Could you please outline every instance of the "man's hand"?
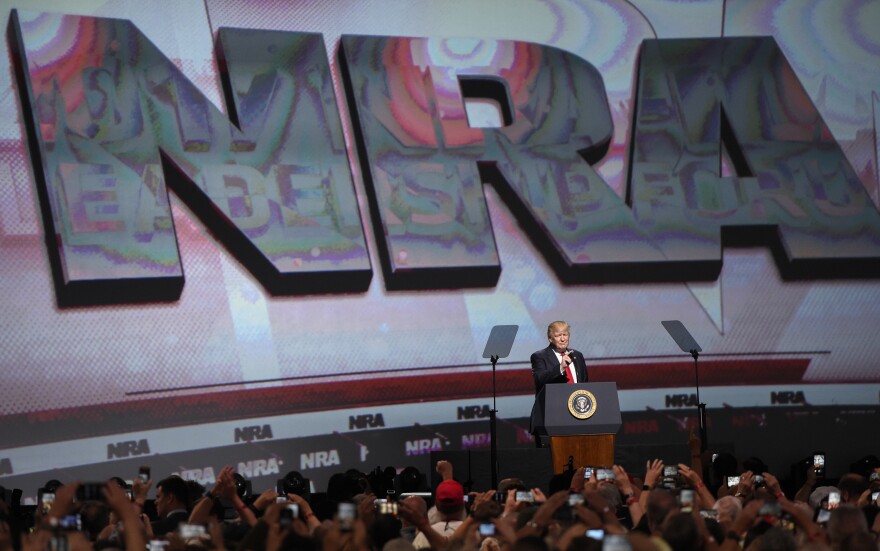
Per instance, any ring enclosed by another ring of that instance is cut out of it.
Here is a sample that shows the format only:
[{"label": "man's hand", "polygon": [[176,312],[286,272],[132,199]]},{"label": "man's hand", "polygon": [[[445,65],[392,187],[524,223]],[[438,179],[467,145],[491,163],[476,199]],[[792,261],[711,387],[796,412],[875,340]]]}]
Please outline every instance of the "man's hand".
[{"label": "man's hand", "polygon": [[485,492],[472,492],[471,494],[473,497],[473,501],[471,509],[475,510],[480,504],[493,501],[493,497],[497,491],[494,490],[489,490]]},{"label": "man's hand", "polygon": [[785,498],[784,494],[781,489],[778,479],[772,474],[764,471],[763,475],[765,482],[766,487],[771,490],[773,494],[779,498],[780,494],[784,498]]},{"label": "man's hand", "polygon": [[550,523],[556,510],[566,503],[568,499],[569,492],[565,490],[554,493],[548,497],[547,501],[538,508],[532,518],[532,522],[540,526],[545,527]]},{"label": "man's hand", "polygon": [[112,482],[105,485],[103,489],[103,494],[108,507],[113,511],[121,518],[125,517],[128,515],[136,516],[127,495],[116,483]]},{"label": "man's hand", "polygon": [[73,509],[73,504],[77,489],[80,485],[79,480],[59,487],[55,490],[55,501],[48,516],[59,519],[70,514]]},{"label": "man's hand", "polygon": [[228,500],[233,501],[236,496],[236,489],[233,476],[233,468],[227,464],[221,471],[217,477],[217,480],[213,489],[212,490],[212,494],[218,497],[222,497]]},{"label": "man's hand", "polygon": [[147,499],[148,493],[152,485],[152,481],[150,478],[145,482],[141,482],[140,476],[135,476],[132,483],[132,492],[135,503],[136,502],[143,506]]},{"label": "man's hand", "polygon": [[357,505],[357,518],[367,525],[371,525],[376,516],[376,507],[375,503],[376,497],[372,494],[368,494],[365,498],[360,500]]},{"label": "man's hand", "polygon": [[644,484],[652,489],[656,485],[657,481],[661,479],[664,468],[664,464],[662,460],[658,459],[649,460],[646,465],[646,473],[644,479]]},{"label": "man's hand", "polygon": [[440,475],[442,480],[449,480],[453,479],[453,468],[452,464],[448,461],[444,460],[439,460],[436,465],[436,471]]},{"label": "man's hand", "polygon": [[614,465],[612,469],[615,476],[614,482],[617,486],[621,494],[626,496],[635,494],[634,490],[628,475],[624,468],[619,465]]},{"label": "man's hand", "polygon": [[253,503],[254,508],[260,511],[264,511],[271,504],[276,502],[279,495],[274,489],[270,489],[265,491],[261,494],[257,498]]},{"label": "man's hand", "polygon": [[688,481],[693,488],[696,488],[702,481],[702,480],[699,474],[688,466],[684,464],[679,464],[678,467],[680,475]]},{"label": "man's hand", "polygon": [[572,363],[572,360],[570,356],[571,352],[570,350],[566,350],[561,356],[561,368],[565,368]]},{"label": "man's hand", "polygon": [[585,483],[584,476],[585,471],[587,467],[579,467],[574,473],[571,480],[570,485],[570,489],[578,492],[582,491]]},{"label": "man's hand", "polygon": [[733,525],[733,531],[740,535],[745,534],[753,525],[761,508],[765,502],[759,499],[755,499],[748,502],[737,516]]},{"label": "man's hand", "polygon": [[744,471],[740,476],[740,481],[736,488],[735,495],[739,497],[745,496],[749,494],[753,491],[754,477],[753,473],[750,471]]},{"label": "man's hand", "polygon": [[398,503],[398,516],[403,519],[421,531],[424,531],[425,527],[429,527],[428,519],[416,506],[414,503],[409,502],[409,500],[404,500]]}]

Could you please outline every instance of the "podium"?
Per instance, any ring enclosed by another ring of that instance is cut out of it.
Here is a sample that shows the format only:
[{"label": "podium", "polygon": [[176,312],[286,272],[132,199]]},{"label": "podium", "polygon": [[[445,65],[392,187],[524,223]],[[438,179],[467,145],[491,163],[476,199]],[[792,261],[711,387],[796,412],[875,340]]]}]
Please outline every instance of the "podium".
[{"label": "podium", "polygon": [[568,457],[573,457],[575,469],[584,466],[600,466],[611,467],[614,463],[614,446],[615,436],[621,425],[621,418],[616,383],[612,382],[561,384],[546,384],[537,395],[538,415],[535,432],[540,435],[549,435],[554,474],[562,473],[567,467]]}]

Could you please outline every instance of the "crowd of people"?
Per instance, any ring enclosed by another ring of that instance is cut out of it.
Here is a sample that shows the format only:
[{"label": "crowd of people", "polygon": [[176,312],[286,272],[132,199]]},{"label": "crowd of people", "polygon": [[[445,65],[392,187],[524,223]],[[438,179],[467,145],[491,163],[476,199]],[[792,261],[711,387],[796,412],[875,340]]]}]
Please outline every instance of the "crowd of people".
[{"label": "crowd of people", "polygon": [[469,492],[455,478],[452,464],[442,460],[435,465],[440,481],[431,492],[410,483],[401,485],[401,474],[413,477],[412,468],[402,474],[390,469],[368,475],[351,470],[332,477],[325,494],[313,497],[297,472],[287,483],[251,496],[231,467],[224,468],[210,490],[172,475],[155,483],[154,499],[147,499],[155,481],[143,475],[129,483],[117,477],[99,485],[71,483],[49,488],[55,500],[43,499],[31,516],[23,513],[23,508],[0,503],[0,551],[86,551],[106,549],[161,551],[280,551],[310,549],[358,551],[427,549],[534,550],[723,550],[878,550],[880,463],[870,457],[860,472],[850,472],[835,480],[825,479],[820,466],[805,468],[803,484],[785,491],[779,479],[756,459],[739,464],[729,456],[706,456],[706,471],[697,446],[691,464],[666,465],[661,459],[647,460],[644,473],[628,473],[620,465],[601,467],[586,466],[554,476],[545,488],[526,488],[520,479],[503,479],[497,488]]}]

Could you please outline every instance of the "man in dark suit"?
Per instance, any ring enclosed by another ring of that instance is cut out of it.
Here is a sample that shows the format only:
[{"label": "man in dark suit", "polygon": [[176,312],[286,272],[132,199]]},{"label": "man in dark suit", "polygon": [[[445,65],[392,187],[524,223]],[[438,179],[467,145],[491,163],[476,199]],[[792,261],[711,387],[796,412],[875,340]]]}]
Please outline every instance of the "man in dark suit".
[{"label": "man in dark suit", "polygon": [[[566,321],[554,321],[548,327],[547,334],[549,342],[549,346],[532,354],[530,359],[531,363],[531,369],[534,379],[536,396],[546,384],[565,383],[583,383],[588,381],[587,367],[582,353],[569,348],[570,326]],[[535,435],[536,445],[540,448],[540,437],[534,433],[539,415],[539,405],[536,399],[533,406],[530,423],[530,432]]]},{"label": "man in dark suit", "polygon": [[180,523],[187,523],[190,514],[187,509],[188,497],[188,489],[185,481],[178,476],[172,476],[157,482],[155,501],[156,509],[159,519],[152,523],[153,532],[158,537],[164,537],[167,533],[176,531]]}]

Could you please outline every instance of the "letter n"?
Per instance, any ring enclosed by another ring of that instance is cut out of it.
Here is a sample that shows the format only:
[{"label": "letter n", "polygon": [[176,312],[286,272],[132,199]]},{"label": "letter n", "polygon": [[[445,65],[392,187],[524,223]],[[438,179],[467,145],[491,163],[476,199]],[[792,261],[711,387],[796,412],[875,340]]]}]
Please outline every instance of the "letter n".
[{"label": "letter n", "polygon": [[219,111],[130,21],[12,10],[10,37],[58,302],[60,306],[177,299],[185,283],[165,181],[210,230],[273,295],[364,290],[370,284],[371,270],[322,37],[316,34],[227,29],[218,31],[217,58],[230,117]]}]

